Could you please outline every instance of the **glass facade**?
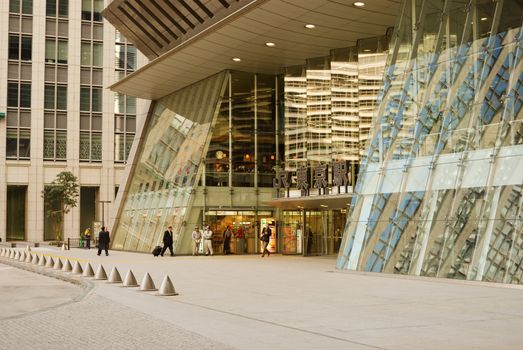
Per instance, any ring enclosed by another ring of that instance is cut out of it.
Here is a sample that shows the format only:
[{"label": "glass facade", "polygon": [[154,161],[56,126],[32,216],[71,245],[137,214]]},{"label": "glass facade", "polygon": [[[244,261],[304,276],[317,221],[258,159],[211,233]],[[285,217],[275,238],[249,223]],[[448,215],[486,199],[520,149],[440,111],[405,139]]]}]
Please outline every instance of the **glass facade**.
[{"label": "glass facade", "polygon": [[115,223],[113,248],[118,249],[149,252],[152,248],[161,242],[164,229],[168,224],[173,226],[173,231],[176,235],[175,244],[179,233],[186,224],[186,217],[191,205],[192,194],[199,178],[200,170],[210,139],[210,132],[220,110],[222,99],[228,79],[225,71],[205,80],[180,90],[157,101],[153,105],[142,135],[143,139],[139,146],[129,183],[126,186],[119,215],[120,219]]},{"label": "glass facade", "polygon": [[272,187],[272,179],[275,173],[278,157],[277,128],[278,80],[277,76],[232,71],[227,73],[227,85],[215,126],[213,130],[212,137],[205,161],[206,165],[204,181],[206,186],[265,187]]},{"label": "glass facade", "polygon": [[361,167],[359,178],[337,264],[338,268],[439,277],[512,283],[521,283],[523,276],[522,260],[523,224],[521,219],[523,158],[522,142],[523,96],[523,31],[521,24],[522,5],[515,1],[497,1],[453,2],[404,0],[391,44],[374,122],[371,140]]}]

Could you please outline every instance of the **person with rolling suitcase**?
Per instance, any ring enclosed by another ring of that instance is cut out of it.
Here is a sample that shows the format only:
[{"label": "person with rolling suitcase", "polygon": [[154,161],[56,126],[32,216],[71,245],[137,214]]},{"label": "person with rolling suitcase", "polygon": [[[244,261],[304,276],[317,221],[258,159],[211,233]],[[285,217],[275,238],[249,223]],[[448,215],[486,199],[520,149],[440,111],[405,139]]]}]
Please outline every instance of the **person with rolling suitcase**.
[{"label": "person with rolling suitcase", "polygon": [[169,248],[171,256],[174,256],[173,245],[173,238],[172,227],[173,226],[169,225],[167,230],[164,232],[163,241],[164,246],[163,247],[160,254],[163,257],[166,250]]}]

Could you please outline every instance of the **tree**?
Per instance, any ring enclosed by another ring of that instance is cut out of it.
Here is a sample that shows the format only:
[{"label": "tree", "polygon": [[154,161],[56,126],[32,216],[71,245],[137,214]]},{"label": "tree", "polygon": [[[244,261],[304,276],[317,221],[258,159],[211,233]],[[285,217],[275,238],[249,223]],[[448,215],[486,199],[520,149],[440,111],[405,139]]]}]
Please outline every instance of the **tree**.
[{"label": "tree", "polygon": [[78,178],[68,171],[64,171],[59,173],[54,181],[49,185],[45,186],[41,194],[43,199],[48,217],[55,219],[53,230],[58,241],[62,240],[64,217],[70,210],[72,208],[77,206],[79,191]]}]

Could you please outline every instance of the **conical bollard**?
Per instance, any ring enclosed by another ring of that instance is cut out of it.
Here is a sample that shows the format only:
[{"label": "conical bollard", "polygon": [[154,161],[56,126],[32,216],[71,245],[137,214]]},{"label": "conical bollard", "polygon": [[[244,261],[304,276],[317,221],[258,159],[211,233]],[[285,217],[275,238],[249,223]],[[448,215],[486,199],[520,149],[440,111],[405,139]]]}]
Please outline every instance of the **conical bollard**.
[{"label": "conical bollard", "polygon": [[10,259],[15,259],[16,254],[15,250],[11,250],[10,257],[9,255]]},{"label": "conical bollard", "polygon": [[22,251],[19,256],[19,259],[17,259],[21,262],[24,262],[26,257],[26,255],[24,251]]},{"label": "conical bollard", "polygon": [[61,258],[57,258],[57,260],[56,260],[53,268],[55,269],[53,270],[61,270],[63,267],[63,265],[60,259]]},{"label": "conical bollard", "polygon": [[70,272],[72,271],[72,267],[69,260],[67,259],[66,259],[64,264],[62,268],[62,271],[65,272]]},{"label": "conical bollard", "polygon": [[26,252],[30,252],[31,250],[30,246],[28,244],[26,247]]},{"label": "conical bollard", "polygon": [[77,261],[75,261],[72,272],[74,274],[82,274],[83,272],[83,270],[80,263]]},{"label": "conical bollard", "polygon": [[34,254],[31,262],[34,265],[38,265],[39,261],[39,258],[37,254]]},{"label": "conical bollard", "polygon": [[55,262],[54,261],[52,257],[48,257],[45,267],[48,268],[53,268]]},{"label": "conical bollard", "polygon": [[14,256],[14,260],[18,260],[20,256],[20,252],[18,251],[16,251]]},{"label": "conical bollard", "polygon": [[131,270],[129,270],[126,275],[123,283],[123,287],[138,287],[137,281],[134,275]]},{"label": "conical bollard", "polygon": [[66,250],[65,243],[63,243],[61,247],[61,250],[64,251]]},{"label": "conical bollard", "polygon": [[38,265],[39,266],[43,267],[46,266],[46,262],[47,264],[46,260],[47,260],[45,256],[42,255],[40,258]]},{"label": "conical bollard", "polygon": [[26,256],[25,263],[31,263],[32,259],[32,255],[31,253],[27,253]]},{"label": "conical bollard", "polygon": [[4,248],[1,248],[0,251],[0,257],[3,257],[5,253]]},{"label": "conical bollard", "polygon": [[175,290],[174,286],[171,280],[168,275],[166,275],[163,280],[159,289],[158,295],[163,296],[173,296],[178,294]]},{"label": "conical bollard", "polygon": [[107,275],[105,271],[105,270],[101,264],[100,264],[95,275],[94,279],[97,280],[107,280]]},{"label": "conical bollard", "polygon": [[122,280],[119,272],[116,267],[113,267],[109,276],[108,283],[122,283]]},{"label": "conical bollard", "polygon": [[87,263],[87,264],[83,272],[82,276],[85,277],[94,277],[94,272],[90,264],[91,263]]},{"label": "conical bollard", "polygon": [[143,278],[142,282],[140,285],[139,291],[155,291],[157,290],[151,277],[149,274],[150,273],[146,273]]}]

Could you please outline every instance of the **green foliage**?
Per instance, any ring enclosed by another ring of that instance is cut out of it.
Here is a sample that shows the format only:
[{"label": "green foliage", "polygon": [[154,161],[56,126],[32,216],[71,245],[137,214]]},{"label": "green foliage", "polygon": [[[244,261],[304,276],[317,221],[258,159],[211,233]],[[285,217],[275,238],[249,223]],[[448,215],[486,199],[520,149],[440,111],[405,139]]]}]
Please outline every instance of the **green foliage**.
[{"label": "green foliage", "polygon": [[64,171],[59,173],[54,181],[49,185],[45,186],[41,194],[45,205],[47,215],[55,220],[56,224],[54,228],[57,239],[61,241],[62,235],[63,221],[64,215],[70,211],[70,209],[77,206],[79,191],[78,178],[68,171]]}]

